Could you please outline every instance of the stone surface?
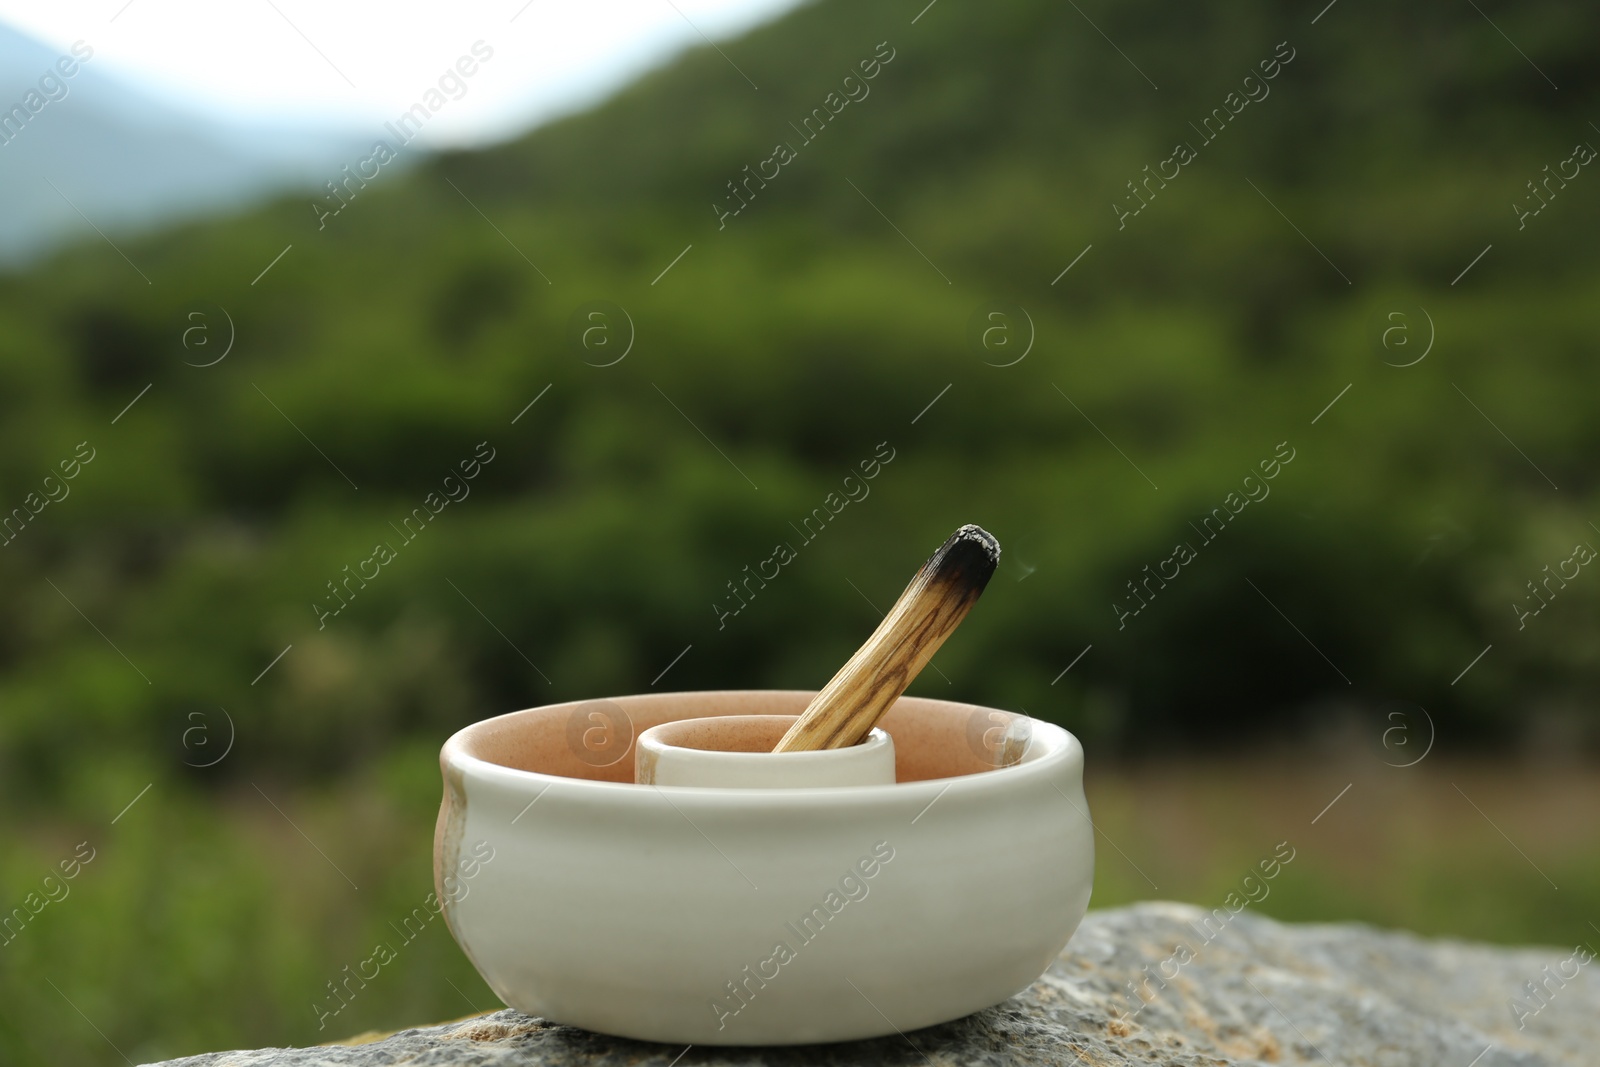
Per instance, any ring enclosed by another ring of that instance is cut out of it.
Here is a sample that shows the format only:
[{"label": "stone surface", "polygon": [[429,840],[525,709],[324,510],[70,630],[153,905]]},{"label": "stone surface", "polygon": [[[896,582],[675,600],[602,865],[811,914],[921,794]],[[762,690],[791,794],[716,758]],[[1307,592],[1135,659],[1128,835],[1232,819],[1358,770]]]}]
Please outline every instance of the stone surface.
[{"label": "stone surface", "polygon": [[[505,1010],[456,1023],[406,1030],[363,1045],[213,1053],[167,1062],[167,1067],[349,1067],[469,1065],[476,1067],[732,1067],[843,1067],[857,1065],[1170,1065],[1186,1067],[1310,1063],[1371,1067],[1590,1067],[1600,1062],[1600,964],[1575,962],[1574,948],[1510,949],[1436,940],[1353,925],[1290,926],[1244,912],[1221,920],[1193,906],[1153,903],[1089,914],[1061,959],[1030,989],[1000,1006],[952,1023],[871,1041],[799,1048],[728,1049],[655,1045],[596,1035]],[[1525,983],[1545,981],[1543,1002],[1529,996]],[[1127,985],[1146,976],[1150,975],[1141,998]]]}]

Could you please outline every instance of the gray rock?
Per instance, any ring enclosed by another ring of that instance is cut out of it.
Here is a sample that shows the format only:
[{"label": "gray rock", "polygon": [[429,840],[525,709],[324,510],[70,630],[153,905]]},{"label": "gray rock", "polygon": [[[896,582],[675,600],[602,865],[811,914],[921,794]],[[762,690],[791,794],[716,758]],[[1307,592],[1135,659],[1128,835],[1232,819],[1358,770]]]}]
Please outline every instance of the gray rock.
[{"label": "gray rock", "polygon": [[[1354,925],[1287,925],[1250,914],[1208,913],[1190,905],[1152,903],[1089,914],[1061,959],[1026,992],[995,1008],[955,1022],[878,1040],[799,1048],[679,1048],[605,1037],[505,1010],[456,1023],[406,1030],[365,1045],[214,1053],[167,1062],[165,1067],[374,1067],[382,1065],[489,1067],[794,1067],[1006,1065],[1170,1065],[1186,1067],[1310,1063],[1390,1067],[1590,1067],[1600,1062],[1600,985],[1595,966],[1569,949],[1509,949],[1416,937]],[[1544,983],[1539,1000],[1528,991],[1528,982]]]}]

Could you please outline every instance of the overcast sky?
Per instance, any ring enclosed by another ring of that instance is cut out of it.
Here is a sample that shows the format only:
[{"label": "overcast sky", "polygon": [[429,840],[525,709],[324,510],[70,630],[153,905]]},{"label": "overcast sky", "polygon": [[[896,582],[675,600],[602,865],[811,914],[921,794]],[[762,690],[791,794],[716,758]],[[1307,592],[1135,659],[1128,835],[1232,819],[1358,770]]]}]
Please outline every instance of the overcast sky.
[{"label": "overcast sky", "polygon": [[[794,0],[279,0],[0,0],[0,20],[63,51],[80,38],[94,47],[93,68],[136,84],[145,90],[227,118],[305,121],[363,129],[395,118],[436,84],[441,74],[481,39],[494,55],[468,80],[466,95],[446,106],[427,126],[423,138],[435,145],[471,145],[510,136],[542,118],[572,109],[608,91],[686,47],[703,43],[702,33],[718,43],[797,4]],[[729,64],[729,91],[756,90]]]}]

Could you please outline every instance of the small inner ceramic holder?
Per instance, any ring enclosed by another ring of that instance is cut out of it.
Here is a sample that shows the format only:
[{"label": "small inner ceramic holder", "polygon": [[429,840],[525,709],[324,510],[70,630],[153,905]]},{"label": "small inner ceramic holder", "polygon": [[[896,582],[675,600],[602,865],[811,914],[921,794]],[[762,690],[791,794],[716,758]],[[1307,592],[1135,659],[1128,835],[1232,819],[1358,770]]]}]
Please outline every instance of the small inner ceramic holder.
[{"label": "small inner ceramic holder", "polygon": [[635,753],[635,780],[638,784],[736,788],[801,788],[895,784],[894,742],[886,732],[875,728],[859,743],[843,748],[776,753],[771,750],[797,720],[797,715],[734,715],[675,720],[650,728],[638,735]]}]

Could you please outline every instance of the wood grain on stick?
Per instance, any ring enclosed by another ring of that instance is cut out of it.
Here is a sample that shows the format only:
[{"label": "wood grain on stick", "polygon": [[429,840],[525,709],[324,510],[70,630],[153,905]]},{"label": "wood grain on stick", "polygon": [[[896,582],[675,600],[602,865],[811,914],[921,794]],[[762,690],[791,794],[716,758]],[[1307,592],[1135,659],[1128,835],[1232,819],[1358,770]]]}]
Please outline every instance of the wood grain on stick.
[{"label": "wood grain on stick", "polygon": [[874,632],[818,694],[773,750],[777,753],[848,747],[859,742],[910,684],[975,603],[997,567],[1000,548],[995,538],[978,526],[968,524],[957,530],[923,565]]}]

